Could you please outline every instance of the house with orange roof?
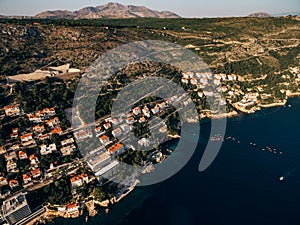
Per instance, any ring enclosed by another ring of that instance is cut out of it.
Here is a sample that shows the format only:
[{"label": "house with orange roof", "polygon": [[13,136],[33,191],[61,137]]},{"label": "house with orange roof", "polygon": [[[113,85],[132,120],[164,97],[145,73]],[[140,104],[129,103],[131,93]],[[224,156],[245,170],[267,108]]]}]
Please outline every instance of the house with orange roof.
[{"label": "house with orange roof", "polygon": [[32,166],[37,167],[37,165],[39,162],[39,161],[38,157],[34,155],[30,155],[29,157],[30,163]]},{"label": "house with orange roof", "polygon": [[9,185],[11,188],[15,188],[19,186],[19,184],[18,180],[14,179],[9,181]]},{"label": "house with orange roof", "polygon": [[196,85],[198,84],[198,80],[195,78],[193,78],[190,80],[191,84]]},{"label": "house with orange roof", "polygon": [[98,137],[106,132],[102,131],[102,130],[101,126],[99,126],[95,128],[96,136],[97,137]]},{"label": "house with orange roof", "polygon": [[55,108],[53,107],[49,108],[45,108],[43,109],[43,113],[47,116],[52,116],[56,115]]},{"label": "house with orange roof", "polygon": [[4,176],[0,176],[0,186],[4,186],[9,184],[8,183],[5,177]]},{"label": "house with orange roof", "polygon": [[227,86],[222,86],[221,88],[222,92],[227,92],[228,90]]},{"label": "house with orange roof", "polygon": [[34,132],[39,133],[41,133],[45,131],[45,126],[43,125],[38,124],[38,125],[32,127],[34,128],[32,128]]},{"label": "house with orange roof", "polygon": [[11,138],[17,138],[18,136],[18,128],[14,128],[13,127],[12,132],[10,135]]},{"label": "house with orange roof", "polygon": [[135,122],[134,117],[128,117],[126,120],[127,123],[129,124],[133,124]]},{"label": "house with orange roof", "polygon": [[112,155],[115,156],[123,153],[125,149],[124,145],[121,143],[119,142],[115,144],[108,148],[108,152]]},{"label": "house with orange roof", "polygon": [[19,151],[18,154],[19,159],[22,160],[29,158],[28,157],[26,153],[26,152],[23,151]]},{"label": "house with orange roof", "polygon": [[167,131],[167,126],[165,125],[163,126],[159,129],[159,132],[164,133],[168,132]]},{"label": "house with orange roof", "polygon": [[41,172],[40,168],[35,168],[37,169],[33,169],[31,172],[33,178],[37,178],[41,176]]},{"label": "house with orange roof", "polygon": [[139,123],[143,123],[147,121],[146,120],[145,117],[141,117],[139,120]]},{"label": "house with orange roof", "polygon": [[46,121],[46,125],[50,127],[51,128],[53,128],[60,123],[59,119],[57,116],[52,119]]},{"label": "house with orange roof", "polygon": [[34,113],[31,113],[27,114],[27,116],[30,122],[34,123],[38,123],[42,122],[42,118],[38,115]]},{"label": "house with orange roof", "polygon": [[35,141],[32,136],[32,133],[27,133],[27,134],[20,136],[20,140],[21,140],[23,146],[28,146],[32,144],[35,144]]},{"label": "house with orange roof", "polygon": [[190,71],[186,71],[188,72],[183,72],[182,75],[183,77],[189,79],[187,78],[192,78],[194,76],[194,72]]},{"label": "house with orange roof", "polygon": [[122,133],[121,129],[119,128],[117,128],[113,130],[112,133],[113,136],[116,137],[120,136]]},{"label": "house with orange roof", "polygon": [[91,138],[93,137],[92,130],[90,129],[82,129],[82,130],[75,132],[74,135],[77,140],[82,140],[86,138]]},{"label": "house with orange roof", "polygon": [[30,141],[34,138],[32,138],[32,133],[27,133],[27,134],[20,136],[20,138],[21,142],[25,142]]},{"label": "house with orange roof", "polygon": [[15,170],[17,168],[17,164],[12,160],[9,160],[6,165],[7,171],[9,172]]},{"label": "house with orange roof", "polygon": [[20,115],[21,110],[20,109],[19,104],[16,104],[12,105],[4,106],[4,110],[6,115],[10,117]]},{"label": "house with orange roof", "polygon": [[58,126],[56,127],[50,131],[51,136],[52,135],[57,134],[61,135],[63,132],[60,126]]},{"label": "house with orange roof", "polygon": [[198,91],[197,93],[200,98],[202,98],[204,94],[202,91]]},{"label": "house with orange roof", "polygon": [[75,213],[79,213],[79,208],[77,203],[71,203],[67,205],[66,208],[68,213],[71,214]]},{"label": "house with orange roof", "polygon": [[109,143],[110,141],[109,137],[106,135],[104,135],[99,138],[99,139],[101,143],[105,145]]},{"label": "house with orange roof", "polygon": [[27,184],[31,182],[31,176],[27,174],[23,174],[22,177],[24,185],[25,184]]},{"label": "house with orange roof", "polygon": [[184,77],[181,79],[182,84],[183,83],[188,84],[189,83],[189,79]]},{"label": "house with orange roof", "polygon": [[233,74],[231,74],[227,76],[229,81],[235,81],[237,79],[237,75]]},{"label": "house with orange roof", "polygon": [[76,188],[81,186],[85,183],[88,183],[88,175],[84,173],[80,174],[76,176],[70,178],[70,180],[72,188]]},{"label": "house with orange roof", "polygon": [[49,134],[41,134],[38,136],[40,140],[44,140],[49,138]]},{"label": "house with orange roof", "polygon": [[157,114],[160,110],[159,106],[157,104],[155,107],[151,109],[151,110],[153,114]]}]

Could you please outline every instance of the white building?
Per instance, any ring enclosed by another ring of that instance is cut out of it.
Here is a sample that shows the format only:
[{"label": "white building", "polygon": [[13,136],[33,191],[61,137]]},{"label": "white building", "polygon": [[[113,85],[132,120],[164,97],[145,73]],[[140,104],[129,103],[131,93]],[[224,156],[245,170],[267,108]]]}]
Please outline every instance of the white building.
[{"label": "white building", "polygon": [[121,129],[119,128],[117,128],[113,130],[112,133],[114,137],[117,137],[121,135],[122,133]]},{"label": "white building", "polygon": [[57,144],[53,143],[48,146],[44,144],[40,146],[40,151],[41,155],[46,155],[51,154],[58,149],[56,149],[56,145]]}]

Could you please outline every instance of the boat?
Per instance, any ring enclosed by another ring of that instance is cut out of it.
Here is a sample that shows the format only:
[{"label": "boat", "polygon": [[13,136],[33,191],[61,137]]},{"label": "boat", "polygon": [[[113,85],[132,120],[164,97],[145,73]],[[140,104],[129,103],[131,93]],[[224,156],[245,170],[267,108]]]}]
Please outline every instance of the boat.
[{"label": "boat", "polygon": [[285,180],[284,179],[284,176],[282,176],[278,179],[281,181]]}]

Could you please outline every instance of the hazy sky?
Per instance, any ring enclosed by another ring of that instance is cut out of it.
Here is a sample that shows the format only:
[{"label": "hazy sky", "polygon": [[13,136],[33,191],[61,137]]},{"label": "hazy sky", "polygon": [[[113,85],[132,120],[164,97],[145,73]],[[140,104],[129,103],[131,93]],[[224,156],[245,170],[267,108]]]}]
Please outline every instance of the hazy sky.
[{"label": "hazy sky", "polygon": [[[254,12],[258,12],[261,11],[271,13],[293,12],[300,11],[300,0],[138,0],[119,0],[118,3],[124,4],[141,5],[157,10],[168,10],[173,11],[184,17],[207,17],[230,16],[244,16]],[[34,15],[41,11],[58,9],[67,10],[71,10],[73,11],[88,6],[97,6],[109,2],[104,0],[0,0],[0,15]]]}]

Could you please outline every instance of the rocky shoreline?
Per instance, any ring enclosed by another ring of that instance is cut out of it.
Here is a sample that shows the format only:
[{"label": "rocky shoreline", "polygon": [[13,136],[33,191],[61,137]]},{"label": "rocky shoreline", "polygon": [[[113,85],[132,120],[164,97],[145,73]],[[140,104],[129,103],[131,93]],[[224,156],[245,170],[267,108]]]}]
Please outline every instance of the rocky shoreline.
[{"label": "rocky shoreline", "polygon": [[66,211],[62,212],[57,211],[49,209],[49,207],[45,206],[46,211],[28,223],[28,225],[37,225],[46,224],[52,221],[57,218],[63,218],[67,219],[72,218],[77,218],[81,217],[86,211],[88,214],[86,218],[87,221],[88,217],[92,217],[97,216],[98,212],[97,208],[100,207],[104,209],[105,213],[109,213],[109,205],[115,204],[121,200],[133,191],[138,183],[141,181],[137,180],[136,180],[134,184],[130,187],[126,193],[121,194],[118,198],[114,197],[110,199],[105,200],[101,202],[95,200],[91,200],[84,203],[84,209],[80,209],[77,213],[73,213],[71,214]]},{"label": "rocky shoreline", "polygon": [[[118,202],[134,190],[136,185],[140,182],[137,180],[128,190],[127,192],[119,196],[118,198],[114,197],[112,199],[99,202],[95,200],[90,201],[85,203],[86,208],[89,216],[93,217],[97,215],[98,211],[96,210],[96,206],[104,208],[106,213],[110,213],[108,207],[110,204],[114,204]],[[66,213],[60,213],[45,207],[46,211],[35,219],[28,223],[28,225],[33,225],[46,224],[52,221],[56,218],[62,217],[67,219],[70,218],[77,218],[83,215],[83,209],[78,214],[70,216]],[[200,116],[200,120],[205,118],[214,119],[218,119],[235,117],[240,114],[235,110],[228,113],[219,114],[203,113]],[[288,98],[282,102],[279,102],[267,104],[258,104],[255,111],[251,110],[238,110],[244,113],[254,113],[259,110],[263,108],[268,108],[280,106],[285,106]],[[288,92],[286,97],[293,97],[300,96],[300,92],[291,93],[293,92]],[[180,135],[172,135],[168,134],[168,139],[173,139],[180,138]]]}]

